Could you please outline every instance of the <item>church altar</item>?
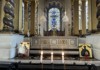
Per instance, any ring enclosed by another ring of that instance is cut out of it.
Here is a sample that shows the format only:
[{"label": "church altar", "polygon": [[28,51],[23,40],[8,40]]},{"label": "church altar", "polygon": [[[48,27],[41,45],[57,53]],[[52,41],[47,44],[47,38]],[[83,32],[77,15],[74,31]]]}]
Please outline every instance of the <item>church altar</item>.
[{"label": "church altar", "polygon": [[[73,65],[75,67],[77,68],[77,65],[79,69],[79,66],[83,67],[84,70],[84,66],[91,69],[88,70],[92,70],[92,69],[96,70],[96,66],[100,66],[100,61],[95,59],[87,59],[89,60],[79,58],[79,56],[77,55],[79,55],[78,46],[78,39],[77,37],[73,37],[69,36],[68,37],[60,36],[47,36],[43,37],[37,36],[39,37],[33,37],[30,39],[31,45],[30,54],[33,54],[34,56],[29,55],[31,56],[29,58],[21,59],[23,58],[19,59],[21,58],[5,59],[1,59],[0,57],[0,65],[6,65],[13,70],[14,69],[18,69],[23,68],[21,69],[25,68],[26,69],[27,67],[33,69],[35,69],[37,64],[37,68],[39,68],[39,69],[43,68],[44,70],[47,66],[51,66],[50,70],[51,69],[53,69],[57,68],[56,65],[58,66],[58,65],[62,66],[62,69],[64,69],[64,67],[68,67],[66,66],[71,65],[71,69]],[[67,55],[69,55],[73,56],[74,55],[74,57],[71,58]],[[36,54],[38,56],[35,56]],[[78,56],[78,57],[75,57],[76,56]],[[47,58],[48,57],[50,58]]]},{"label": "church altar", "polygon": [[[47,56],[49,56],[48,59],[49,59],[52,57],[49,55],[53,54],[51,55],[55,55],[54,59],[61,59],[62,56],[59,55],[68,55],[66,56],[70,55],[74,56],[72,55],[79,56],[78,45],[78,38],[77,37],[73,37],[69,36],[68,37],[62,36],[47,36],[41,37],[37,36],[39,37],[32,37],[31,40],[31,45],[30,54],[38,54],[38,55],[42,53]],[[56,55],[60,57],[56,58]]]}]

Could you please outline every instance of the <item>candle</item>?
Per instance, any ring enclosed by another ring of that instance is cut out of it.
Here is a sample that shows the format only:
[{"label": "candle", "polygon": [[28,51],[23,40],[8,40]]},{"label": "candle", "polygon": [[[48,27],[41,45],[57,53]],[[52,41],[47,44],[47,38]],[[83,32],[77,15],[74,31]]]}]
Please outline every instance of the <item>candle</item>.
[{"label": "candle", "polygon": [[43,51],[41,51],[41,55],[40,60],[42,64],[43,58]]},{"label": "candle", "polygon": [[51,52],[51,63],[53,63],[53,52]]},{"label": "candle", "polygon": [[62,50],[62,63],[64,63],[64,52]]}]

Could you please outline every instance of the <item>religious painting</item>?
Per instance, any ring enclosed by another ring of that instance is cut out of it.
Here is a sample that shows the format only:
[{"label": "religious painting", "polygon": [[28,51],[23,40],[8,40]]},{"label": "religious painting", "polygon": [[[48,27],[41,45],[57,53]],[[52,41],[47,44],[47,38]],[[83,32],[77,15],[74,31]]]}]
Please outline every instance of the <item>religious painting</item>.
[{"label": "religious painting", "polygon": [[91,45],[89,44],[79,44],[79,53],[80,57],[91,58],[92,58],[92,52]]},{"label": "religious painting", "polygon": [[18,56],[24,58],[25,57],[29,57],[30,44],[30,42],[23,42],[19,44],[18,49]]}]

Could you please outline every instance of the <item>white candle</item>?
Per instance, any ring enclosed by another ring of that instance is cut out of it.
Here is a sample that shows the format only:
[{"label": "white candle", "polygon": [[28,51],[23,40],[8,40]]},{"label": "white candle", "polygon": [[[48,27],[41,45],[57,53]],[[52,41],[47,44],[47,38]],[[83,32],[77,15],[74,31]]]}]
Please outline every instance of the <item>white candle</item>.
[{"label": "white candle", "polygon": [[43,51],[41,51],[41,55],[40,60],[42,64],[43,58]]},{"label": "white candle", "polygon": [[53,52],[51,52],[51,63],[53,63]]},{"label": "white candle", "polygon": [[62,52],[62,63],[64,63],[64,52]]}]

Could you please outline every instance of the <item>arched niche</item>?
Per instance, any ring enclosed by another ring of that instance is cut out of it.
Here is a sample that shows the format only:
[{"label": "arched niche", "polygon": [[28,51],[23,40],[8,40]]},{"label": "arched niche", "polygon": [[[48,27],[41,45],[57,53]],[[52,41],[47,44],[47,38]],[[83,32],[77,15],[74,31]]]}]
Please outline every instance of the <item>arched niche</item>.
[{"label": "arched niche", "polygon": [[63,22],[62,24],[62,18],[64,14],[63,15],[64,11],[64,7],[61,5],[63,4],[58,1],[50,1],[52,2],[48,2],[48,3],[45,7],[45,15],[47,20],[46,25],[46,30],[44,32],[45,37],[46,36],[50,36],[54,35],[54,33],[53,35],[54,31],[56,36],[64,36],[65,34],[65,30],[63,30],[62,26]]}]

